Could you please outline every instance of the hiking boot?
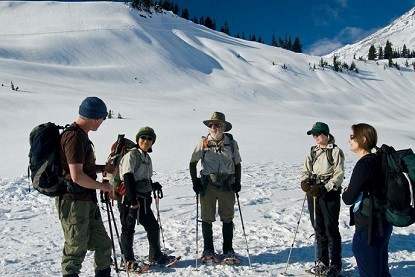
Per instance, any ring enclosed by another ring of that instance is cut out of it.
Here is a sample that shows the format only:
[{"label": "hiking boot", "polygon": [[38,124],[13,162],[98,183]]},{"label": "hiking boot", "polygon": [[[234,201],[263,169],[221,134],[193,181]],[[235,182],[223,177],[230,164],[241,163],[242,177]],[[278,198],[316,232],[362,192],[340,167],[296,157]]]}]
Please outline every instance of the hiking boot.
[{"label": "hiking boot", "polygon": [[231,251],[227,251],[223,254],[223,258],[225,259],[228,258],[232,258],[232,259],[236,258],[236,254],[235,254],[234,250],[229,250]]},{"label": "hiking boot", "polygon": [[340,270],[335,266],[330,266],[325,272],[325,276],[330,277],[335,277],[339,276]]},{"label": "hiking boot", "polygon": [[149,261],[152,263],[150,264],[168,265],[174,263],[176,261],[176,257],[174,256],[170,256],[165,254],[161,254],[156,260]]},{"label": "hiking boot", "polygon": [[99,270],[95,270],[95,277],[111,277],[111,269],[109,268],[105,268],[107,269]]},{"label": "hiking boot", "polygon": [[209,250],[204,250],[202,255],[201,260],[202,263],[215,262],[219,262],[219,260],[214,252],[215,251]]},{"label": "hiking boot", "polygon": [[126,268],[128,272],[136,272],[141,270],[141,267],[139,263],[135,260],[130,260],[132,261],[127,261],[127,268]]},{"label": "hiking boot", "polygon": [[316,265],[311,268],[310,271],[311,273],[317,276],[325,276],[327,271],[328,271],[329,267],[322,262],[320,261],[318,261]]}]

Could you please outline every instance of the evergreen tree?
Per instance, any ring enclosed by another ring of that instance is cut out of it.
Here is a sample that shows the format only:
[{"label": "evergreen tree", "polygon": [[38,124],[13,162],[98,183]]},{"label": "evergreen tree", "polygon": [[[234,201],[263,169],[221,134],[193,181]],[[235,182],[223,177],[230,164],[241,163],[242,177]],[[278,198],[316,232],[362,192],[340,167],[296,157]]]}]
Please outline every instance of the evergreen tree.
[{"label": "evergreen tree", "polygon": [[204,22],[205,22],[204,25],[209,28],[213,30],[215,30],[214,25],[214,21],[208,16],[207,16]]},{"label": "evergreen tree", "polygon": [[288,39],[286,35],[285,40],[285,44],[284,48],[288,50],[292,50],[292,42],[291,37],[288,37]]},{"label": "evergreen tree", "polygon": [[228,35],[230,35],[229,25],[226,19],[224,23],[224,24],[220,29],[220,31]]},{"label": "evergreen tree", "polygon": [[272,46],[276,47],[277,45],[277,41],[276,40],[274,31],[273,30],[271,41],[271,46]]},{"label": "evergreen tree", "polygon": [[199,22],[200,25],[205,25],[205,18],[202,16],[201,15]]},{"label": "evergreen tree", "polygon": [[279,35],[278,42],[278,47],[285,48],[285,44],[281,37]]},{"label": "evergreen tree", "polygon": [[151,9],[149,8],[153,6],[153,1],[151,0],[143,0],[142,3],[143,7],[148,11]]},{"label": "evergreen tree", "polygon": [[163,2],[162,0],[162,5],[161,5],[163,9],[168,10],[166,11],[171,11],[172,9],[172,3],[168,0],[164,0]]},{"label": "evergreen tree", "polygon": [[387,40],[386,45],[384,49],[384,59],[392,59],[393,55],[392,43]]},{"label": "evergreen tree", "polygon": [[195,24],[199,24],[199,22],[196,16],[194,16],[192,20],[192,22],[197,23]]},{"label": "evergreen tree", "polygon": [[141,1],[139,0],[133,0],[131,3],[131,7],[137,9],[140,7],[141,3]]},{"label": "evergreen tree", "polygon": [[376,58],[376,50],[374,45],[372,44],[369,49],[368,56],[368,60],[375,60]]},{"label": "evergreen tree", "polygon": [[404,44],[402,49],[402,53],[401,56],[405,58],[409,58],[410,54],[409,48],[408,50],[405,44]]},{"label": "evergreen tree", "polygon": [[187,20],[189,20],[189,12],[187,8],[184,8],[183,10],[182,8],[181,17]]},{"label": "evergreen tree", "polygon": [[381,46],[379,46],[378,51],[378,59],[380,60],[384,59],[384,57],[383,50]]},{"label": "evergreen tree", "polygon": [[174,4],[172,8],[172,12],[177,15],[178,15],[179,12],[179,8],[178,4]]},{"label": "evergreen tree", "polygon": [[258,38],[257,42],[262,43],[263,43],[263,41],[261,37],[258,37]]},{"label": "evergreen tree", "polygon": [[299,37],[297,36],[294,41],[293,45],[292,46],[292,51],[296,53],[302,53],[302,47],[301,42]]},{"label": "evergreen tree", "polygon": [[340,71],[339,70],[339,68],[340,62],[337,61],[337,57],[335,55],[333,58],[333,67],[336,72]]}]

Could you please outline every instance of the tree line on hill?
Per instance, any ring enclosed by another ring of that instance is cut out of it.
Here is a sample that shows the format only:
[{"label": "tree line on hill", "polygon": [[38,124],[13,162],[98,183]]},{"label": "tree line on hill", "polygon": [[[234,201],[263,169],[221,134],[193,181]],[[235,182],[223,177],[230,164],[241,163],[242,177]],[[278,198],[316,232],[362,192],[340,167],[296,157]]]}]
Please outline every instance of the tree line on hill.
[{"label": "tree line on hill", "polygon": [[[409,50],[405,44],[403,45],[402,49],[398,48],[392,48],[393,44],[388,40],[387,40],[385,45],[383,49],[380,45],[376,51],[376,47],[372,44],[369,49],[368,54],[368,60],[380,60],[387,59],[389,67],[395,66],[398,70],[399,68],[396,62],[394,64],[392,59],[401,58],[415,58],[415,50]],[[415,65],[413,62],[414,68],[415,70]],[[407,66],[409,65],[408,63]]]},{"label": "tree line on hill", "polygon": [[[175,14],[185,19],[204,26],[213,30],[217,30],[217,26],[215,20],[209,16],[201,16],[199,19],[195,16],[191,17],[188,9],[184,8],[180,9],[178,4],[172,1],[168,0],[132,0],[131,7],[139,9],[143,9],[149,11],[152,6],[156,9],[163,9],[169,11],[171,11]],[[280,36],[277,39],[274,32],[272,34],[271,40],[269,45],[276,47],[280,47],[284,49],[298,53],[302,53],[302,44],[300,39],[298,36],[293,39],[289,36],[285,36],[284,39]],[[254,34],[245,35],[244,31],[241,33],[231,34],[230,29],[230,24],[226,19],[223,25],[219,29],[219,31],[231,36],[242,39],[251,41],[255,41],[261,43],[265,43],[261,37]]]}]

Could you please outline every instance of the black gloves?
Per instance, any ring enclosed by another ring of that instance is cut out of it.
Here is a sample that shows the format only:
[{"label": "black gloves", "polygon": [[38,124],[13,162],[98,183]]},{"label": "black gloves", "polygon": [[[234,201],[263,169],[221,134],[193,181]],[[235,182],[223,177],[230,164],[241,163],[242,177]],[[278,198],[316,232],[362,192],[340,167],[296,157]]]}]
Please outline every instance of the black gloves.
[{"label": "black gloves", "polygon": [[193,185],[193,189],[196,194],[200,194],[202,192],[203,188],[202,181],[201,183],[201,178],[196,178],[192,180]]},{"label": "black gloves", "polygon": [[323,195],[326,191],[325,186],[323,185],[312,185],[307,193],[311,196],[315,197],[319,197]]},{"label": "black gloves", "polygon": [[232,191],[234,191],[236,193],[240,192],[241,188],[241,184],[238,182],[236,182],[232,184],[231,187]]},{"label": "black gloves", "polygon": [[159,182],[155,182],[151,184],[153,193],[155,196],[157,192],[157,195],[159,199],[163,198],[163,193],[161,184]]},{"label": "black gloves", "polygon": [[301,188],[304,192],[308,192],[310,189],[311,188],[310,183],[310,179],[306,178],[308,179],[306,179],[302,181],[301,182]]}]

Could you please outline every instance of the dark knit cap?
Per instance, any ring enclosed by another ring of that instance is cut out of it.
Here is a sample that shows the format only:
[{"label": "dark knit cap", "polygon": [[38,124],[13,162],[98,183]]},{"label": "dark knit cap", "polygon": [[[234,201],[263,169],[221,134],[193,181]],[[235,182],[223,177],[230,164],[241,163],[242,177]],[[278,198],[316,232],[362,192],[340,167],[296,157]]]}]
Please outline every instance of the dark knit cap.
[{"label": "dark knit cap", "polygon": [[[156,140],[156,135],[153,128],[147,126],[145,127],[140,128],[136,136],[136,142],[138,143],[139,138],[142,136],[147,136],[152,138],[153,139],[152,144],[153,146]],[[150,154],[152,151],[152,147],[150,147],[148,151]]]},{"label": "dark knit cap", "polygon": [[79,107],[79,115],[90,119],[102,119],[107,117],[108,113],[107,108],[105,104],[100,98],[96,97],[88,97],[83,100],[83,101]]},{"label": "dark knit cap", "polygon": [[156,135],[153,128],[152,128],[148,126],[140,128],[136,136],[136,142],[142,136],[148,136],[152,138],[153,140],[153,144],[155,143],[156,139]]}]

